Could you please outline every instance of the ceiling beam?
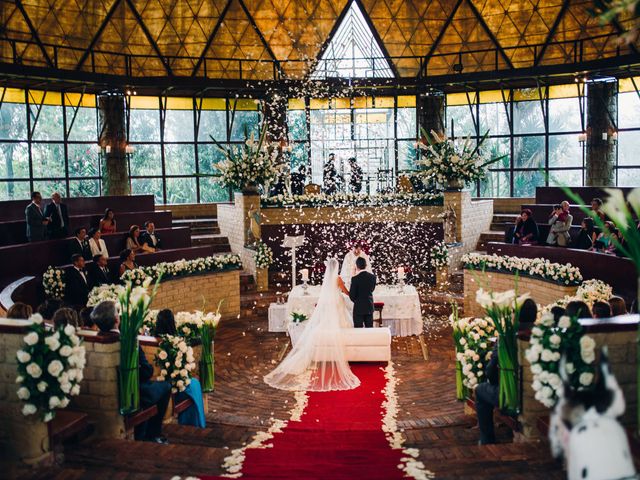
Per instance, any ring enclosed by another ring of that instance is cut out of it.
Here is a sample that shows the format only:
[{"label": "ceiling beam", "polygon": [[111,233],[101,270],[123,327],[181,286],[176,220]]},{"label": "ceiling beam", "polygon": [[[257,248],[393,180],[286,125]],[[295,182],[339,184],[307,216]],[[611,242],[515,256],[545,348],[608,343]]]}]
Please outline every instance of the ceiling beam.
[{"label": "ceiling beam", "polygon": [[568,9],[571,0],[564,0],[560,10],[554,21],[554,22],[550,30],[540,51],[537,56],[534,60],[534,66],[538,66],[543,57],[557,30]]},{"label": "ceiling beam", "polygon": [[82,55],[75,68],[78,72],[82,67],[94,48],[101,36],[104,30],[109,23],[119,5],[122,3],[122,0],[115,0],[92,39],[89,45]]},{"label": "ceiling beam", "polygon": [[20,11],[27,25],[34,40],[40,49],[47,63],[51,68],[56,68],[52,60],[46,50],[29,16],[25,10],[23,5],[22,0],[15,0],[15,4]]},{"label": "ceiling beam", "polygon": [[283,76],[283,72],[279,61],[270,47],[259,28],[257,26],[253,18],[245,4],[243,0],[238,0],[250,23],[252,27],[259,37],[267,51],[276,64],[276,68],[279,74]]},{"label": "ceiling beam", "polygon": [[221,26],[226,15],[231,5],[233,0],[228,0],[218,19],[216,24],[214,28],[207,39],[207,41],[204,48],[195,65],[191,75],[192,77],[196,76],[201,66],[205,59],[206,54],[212,43],[218,31]]},{"label": "ceiling beam", "polygon": [[[425,70],[430,60],[439,46],[446,31],[452,22],[454,17],[458,10],[464,0],[457,0],[456,4],[450,14],[446,20],[437,37],[434,41],[424,58],[424,70]],[[423,77],[423,69],[421,68],[417,75],[418,79]]]},{"label": "ceiling beam", "polygon": [[153,38],[140,14],[136,8],[132,0],[126,0],[126,2],[129,7],[134,15],[138,24],[142,30],[157,56],[165,68],[166,71],[169,76],[173,76],[173,73],[168,61],[164,56],[160,50],[156,42]]},{"label": "ceiling beam", "polygon": [[466,0],[469,6],[476,17],[479,23],[483,28],[494,44],[505,62],[510,69],[513,69],[514,67],[510,59],[506,54],[504,49],[498,40],[493,33],[489,28],[484,19],[471,0]]}]

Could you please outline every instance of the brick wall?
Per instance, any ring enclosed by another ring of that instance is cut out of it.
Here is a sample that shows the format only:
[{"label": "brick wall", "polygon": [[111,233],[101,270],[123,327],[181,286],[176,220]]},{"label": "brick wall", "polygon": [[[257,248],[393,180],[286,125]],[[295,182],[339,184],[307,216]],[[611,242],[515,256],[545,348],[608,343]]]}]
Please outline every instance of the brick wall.
[{"label": "brick wall", "polygon": [[255,262],[255,252],[245,247],[247,240],[247,231],[249,228],[249,212],[260,208],[260,197],[257,195],[246,195],[236,192],[233,204],[219,204],[217,209],[218,219],[218,223],[222,234],[228,238],[232,251],[240,256],[244,270],[255,275],[256,271]]},{"label": "brick wall", "polygon": [[198,310],[213,311],[217,308],[219,301],[223,300],[221,307],[221,313],[224,318],[236,317],[240,312],[240,296],[239,269],[222,272],[217,272],[171,279],[161,283],[151,306],[154,309],[170,308],[173,312]]},{"label": "brick wall", "polygon": [[12,326],[13,321],[0,318],[0,459],[5,462],[38,465],[52,461],[47,425],[36,416],[24,417],[21,411],[24,403],[18,398],[16,393],[18,387],[15,382],[17,375],[17,364],[16,353],[23,345],[23,338],[26,333],[26,328]]},{"label": "brick wall", "polygon": [[[475,301],[476,292],[479,288],[490,289],[497,292],[516,288],[515,275],[508,273],[486,272],[464,269],[464,316],[484,316],[484,311]],[[577,289],[577,286],[566,286],[540,279],[525,277],[519,277],[518,282],[518,292],[521,294],[528,292],[535,301],[540,305],[547,305],[567,295],[574,295]]]},{"label": "brick wall", "polygon": [[215,218],[217,215],[217,210],[218,204],[212,203],[204,203],[202,204],[179,204],[169,205],[156,204],[155,207],[156,211],[161,211],[168,210],[172,212],[174,218],[191,218],[204,217]]},{"label": "brick wall", "polygon": [[465,190],[461,191],[446,191],[444,194],[444,204],[446,209],[450,204],[456,212],[456,232],[457,240],[462,243],[462,254],[475,251],[479,239],[482,232],[490,230],[490,227],[493,216],[493,200],[489,199],[483,200],[472,200],[470,191]]},{"label": "brick wall", "polygon": [[497,213],[510,213],[519,214],[521,211],[521,205],[526,204],[532,204],[536,203],[535,198],[533,197],[504,197],[500,198],[493,198],[494,206],[494,211]]}]

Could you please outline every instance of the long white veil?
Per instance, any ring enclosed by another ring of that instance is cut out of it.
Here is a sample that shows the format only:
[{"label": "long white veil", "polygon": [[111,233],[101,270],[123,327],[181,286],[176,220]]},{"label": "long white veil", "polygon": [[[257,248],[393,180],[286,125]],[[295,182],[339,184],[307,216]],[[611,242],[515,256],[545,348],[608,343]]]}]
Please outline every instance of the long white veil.
[{"label": "long white veil", "polygon": [[319,298],[314,311],[297,343],[277,368],[263,378],[268,385],[278,389],[297,391],[317,391],[348,390],[358,387],[361,382],[352,372],[345,358],[343,340],[343,327],[350,321],[344,317],[348,314],[338,284],[338,260],[331,259],[326,262],[326,270]]}]

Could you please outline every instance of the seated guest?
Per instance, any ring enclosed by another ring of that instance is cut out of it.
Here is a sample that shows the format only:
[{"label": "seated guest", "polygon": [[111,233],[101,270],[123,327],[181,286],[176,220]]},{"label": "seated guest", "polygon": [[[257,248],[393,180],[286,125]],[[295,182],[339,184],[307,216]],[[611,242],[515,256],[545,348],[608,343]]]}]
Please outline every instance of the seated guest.
[{"label": "seated guest", "polygon": [[517,220],[514,228],[513,241],[514,244],[535,244],[538,242],[539,234],[538,226],[532,216],[532,211],[529,209],[523,209]]},{"label": "seated guest", "polygon": [[59,299],[48,299],[37,307],[37,312],[46,320],[52,320],[53,316],[58,309],[62,308],[63,302]]},{"label": "seated guest", "polygon": [[108,284],[112,283],[111,278],[110,272],[107,265],[107,257],[99,254],[94,256],[92,264],[88,267],[88,271],[91,288],[98,287],[102,285]]},{"label": "seated guest", "polygon": [[593,219],[587,217],[582,220],[580,233],[573,243],[572,247],[577,249],[588,250],[592,248],[595,234],[594,225]]},{"label": "seated guest", "polygon": [[116,224],[114,212],[111,208],[107,208],[102,218],[99,223],[99,229],[102,234],[110,234],[116,232]]},{"label": "seated guest", "polygon": [[91,228],[88,233],[89,241],[88,239],[88,244],[92,257],[95,257],[97,255],[102,255],[108,258],[109,256],[105,241],[101,238],[102,234],[100,230],[96,228]]},{"label": "seated guest", "polygon": [[585,302],[578,300],[574,300],[569,302],[566,306],[565,311],[565,315],[574,318],[592,318],[591,312],[588,306]]},{"label": "seated guest", "polygon": [[13,319],[28,319],[32,316],[33,311],[31,306],[21,302],[16,302],[9,308],[6,314],[6,318]]},{"label": "seated guest", "polygon": [[93,310],[93,307],[85,307],[80,310],[79,314],[80,324],[80,328],[87,330],[97,331],[98,330],[97,326],[91,317],[91,314]]},{"label": "seated guest", "polygon": [[611,312],[612,316],[626,315],[627,313],[626,303],[622,297],[616,296],[612,296],[608,302],[611,308]]},{"label": "seated guest", "polygon": [[47,224],[48,230],[49,238],[53,239],[66,238],[69,234],[69,219],[67,206],[61,202],[61,197],[59,193],[56,192],[52,194],[52,202],[45,207],[44,214],[45,217],[50,219],[48,226]]},{"label": "seated guest", "polygon": [[129,230],[126,242],[126,248],[131,250],[135,253],[139,253],[152,252],[156,250],[154,249],[140,239],[140,228],[136,225],[132,225]]},{"label": "seated guest", "polygon": [[85,227],[80,227],[75,230],[75,236],[70,240],[69,247],[69,255],[72,256],[78,254],[82,256],[86,260],[90,260],[92,257],[91,250],[87,241],[87,231]]},{"label": "seated guest", "polygon": [[[153,368],[147,360],[141,347],[139,347],[139,370],[140,392],[140,400],[142,408],[148,408],[154,405],[158,406],[158,413],[145,422],[137,426],[135,430],[135,439],[163,444],[168,444],[167,439],[162,436],[162,424],[169,402],[171,394],[171,386],[169,382],[162,382],[152,381]],[[115,303],[111,301],[103,301],[94,308],[91,316],[98,327],[101,334],[110,335],[119,335],[119,320]]]},{"label": "seated guest", "polygon": [[608,302],[601,301],[597,301],[593,303],[592,312],[594,318],[598,319],[603,318],[610,318],[612,315],[611,308]]},{"label": "seated guest", "polygon": [[88,299],[88,294],[91,288],[88,276],[84,269],[85,267],[85,261],[82,255],[75,253],[72,257],[72,266],[68,268],[65,273],[65,299],[66,303],[77,308],[85,307]]},{"label": "seated guest", "polygon": [[[175,395],[174,402],[178,403],[190,398],[194,403],[186,410],[179,414],[178,419],[179,424],[184,425],[190,425],[202,428],[206,427],[206,422],[203,405],[201,384],[197,378],[191,378],[191,382],[183,392],[180,392]],[[164,309],[158,312],[155,331],[156,336],[169,335],[176,335],[177,330],[173,313],[170,309]]]},{"label": "seated guest", "polygon": [[65,326],[70,325],[74,326],[77,330],[79,328],[80,324],[79,318],[77,312],[70,308],[64,307],[57,310],[53,316],[52,320],[54,325],[54,329],[64,328]]},{"label": "seated guest", "polygon": [[599,198],[596,197],[591,200],[591,209],[602,221],[606,221],[606,217],[604,213],[601,209],[603,204],[603,201]]},{"label": "seated guest", "polygon": [[559,306],[555,306],[551,308],[550,312],[553,316],[554,318],[554,322],[557,324],[559,321],[560,317],[564,316],[565,314],[565,309]]},{"label": "seated guest", "polygon": [[44,214],[41,206],[42,200],[41,193],[34,191],[31,196],[32,202],[25,208],[26,230],[26,236],[29,242],[44,241],[47,236],[47,227],[50,221]]},{"label": "seated guest", "polygon": [[573,217],[569,212],[569,204],[567,201],[563,201],[560,205],[555,205],[548,221],[551,226],[549,234],[547,238],[547,243],[550,245],[567,246],[570,241],[570,236],[569,232],[572,223]]},{"label": "seated guest", "polygon": [[[487,381],[479,384],[476,389],[476,409],[480,434],[479,444],[483,445],[496,443],[495,433],[493,421],[493,409],[499,406],[499,364],[496,344],[493,351],[485,372]],[[531,299],[527,299],[522,305],[520,313],[519,324],[519,330],[529,330],[533,325],[537,316],[537,307],[535,302]]]},{"label": "seated guest", "polygon": [[119,270],[119,277],[121,277],[126,271],[131,270],[138,268],[137,264],[135,262],[135,252],[129,249],[124,249],[120,254],[120,262],[121,262]]},{"label": "seated guest", "polygon": [[154,223],[151,221],[145,221],[145,231],[140,236],[140,243],[145,244],[152,248],[154,251],[161,248],[161,240],[156,233]]},{"label": "seated guest", "polygon": [[617,240],[616,232],[616,228],[614,223],[610,221],[606,221],[604,225],[604,230],[598,236],[593,246],[592,250],[598,251],[602,253],[615,253],[615,240]]}]

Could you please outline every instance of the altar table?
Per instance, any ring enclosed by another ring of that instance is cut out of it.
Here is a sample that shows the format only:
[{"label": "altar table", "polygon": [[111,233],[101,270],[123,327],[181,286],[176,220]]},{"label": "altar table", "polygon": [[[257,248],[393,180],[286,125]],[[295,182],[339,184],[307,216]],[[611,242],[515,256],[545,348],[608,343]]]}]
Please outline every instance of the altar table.
[{"label": "altar table", "polygon": [[[419,335],[423,333],[423,321],[418,293],[415,287],[410,285],[405,285],[401,292],[396,285],[378,285],[373,294],[375,302],[384,302],[382,313],[382,326],[389,326],[392,336],[404,336]],[[289,294],[287,302],[287,317],[290,318],[291,311],[299,311],[310,317],[318,300],[321,286],[308,286],[307,295],[304,294],[303,286],[298,284]],[[350,311],[354,306],[347,296],[344,296]]]}]

